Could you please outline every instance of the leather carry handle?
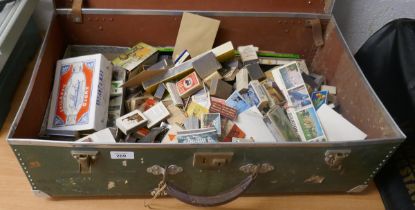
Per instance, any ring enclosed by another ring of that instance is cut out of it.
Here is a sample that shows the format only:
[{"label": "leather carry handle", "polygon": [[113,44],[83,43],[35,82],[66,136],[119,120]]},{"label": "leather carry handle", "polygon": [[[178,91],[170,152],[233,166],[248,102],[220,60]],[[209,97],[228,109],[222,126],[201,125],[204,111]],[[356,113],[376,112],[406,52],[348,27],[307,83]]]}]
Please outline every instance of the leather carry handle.
[{"label": "leather carry handle", "polygon": [[184,191],[178,188],[168,181],[166,183],[166,190],[167,194],[185,203],[196,206],[203,207],[208,207],[221,205],[232,201],[239,197],[243,193],[244,193],[253,182],[257,178],[256,173],[250,175],[233,188],[225,192],[221,193],[217,195],[209,196],[203,196],[191,195]]},{"label": "leather carry handle", "polygon": [[[230,189],[225,192],[221,193],[217,195],[209,196],[204,196],[192,195],[176,186],[170,181],[168,181],[167,176],[170,175],[175,175],[183,172],[183,168],[179,166],[175,165],[171,165],[167,167],[163,167],[158,165],[154,165],[148,168],[147,167],[147,172],[157,176],[162,175],[162,179],[158,186],[152,191],[153,199],[156,199],[158,196],[167,194],[185,203],[196,206],[205,207],[217,206],[220,205],[225,204],[234,200],[247,190],[257,177],[258,174],[262,174],[267,173],[274,170],[274,166],[268,163],[257,164],[253,164],[249,163],[244,165],[239,168],[239,170],[249,175],[244,179],[237,185]],[[145,205],[149,206],[148,204]]]}]

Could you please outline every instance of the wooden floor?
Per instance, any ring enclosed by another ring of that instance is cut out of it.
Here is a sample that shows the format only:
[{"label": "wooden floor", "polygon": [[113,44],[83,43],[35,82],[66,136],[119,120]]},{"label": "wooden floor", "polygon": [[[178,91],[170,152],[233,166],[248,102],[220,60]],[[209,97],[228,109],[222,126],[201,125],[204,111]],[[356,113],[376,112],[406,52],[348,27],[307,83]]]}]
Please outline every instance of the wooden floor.
[{"label": "wooden floor", "polygon": [[[39,209],[44,210],[95,210],[114,209],[127,210],[132,209],[136,210],[145,209],[144,204],[144,199],[96,199],[75,199],[53,200],[37,197],[32,194],[30,186],[25,176],[6,141],[6,136],[30,79],[31,69],[29,66],[14,98],[12,107],[7,120],[0,133],[0,210],[9,210],[24,209],[35,210]],[[354,195],[340,194],[342,195],[293,195],[261,197],[246,197],[240,198],[231,203],[214,209],[250,209],[307,210],[363,210],[383,210],[384,208],[379,194],[375,186],[371,184],[364,194]],[[194,207],[184,204],[172,198],[157,199],[152,206],[155,209],[194,209]]]}]

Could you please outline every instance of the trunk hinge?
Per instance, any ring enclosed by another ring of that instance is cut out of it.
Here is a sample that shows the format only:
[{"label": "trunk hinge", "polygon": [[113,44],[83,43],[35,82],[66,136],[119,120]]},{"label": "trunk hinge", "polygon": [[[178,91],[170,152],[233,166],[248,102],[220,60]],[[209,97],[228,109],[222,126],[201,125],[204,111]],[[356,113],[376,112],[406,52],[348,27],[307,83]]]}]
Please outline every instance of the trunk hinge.
[{"label": "trunk hinge", "polygon": [[312,37],[313,35],[314,44],[317,46],[315,47],[320,47],[324,45],[324,42],[322,28],[321,24],[320,19],[312,19],[310,20],[306,20],[306,25],[307,27],[311,27],[312,31]]},{"label": "trunk hinge", "polygon": [[72,0],[72,10],[71,15],[72,17],[72,21],[76,23],[82,23],[82,10],[83,0]]}]

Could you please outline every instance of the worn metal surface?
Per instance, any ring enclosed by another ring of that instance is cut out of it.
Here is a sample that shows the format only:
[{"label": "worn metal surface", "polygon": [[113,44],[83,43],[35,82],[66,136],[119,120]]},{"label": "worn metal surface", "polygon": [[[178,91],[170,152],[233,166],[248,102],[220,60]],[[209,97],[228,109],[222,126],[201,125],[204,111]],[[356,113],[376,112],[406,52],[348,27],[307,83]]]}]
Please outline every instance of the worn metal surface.
[{"label": "worn metal surface", "polygon": [[[16,145],[12,146],[28,176],[34,190],[40,190],[51,196],[87,196],[110,195],[149,195],[161,180],[161,176],[156,176],[147,172],[147,168],[157,165],[163,166],[176,165],[183,168],[182,172],[167,177],[168,181],[194,195],[213,195],[227,190],[235,186],[248,175],[238,168],[248,164],[272,163],[275,169],[259,175],[247,192],[251,194],[291,193],[308,192],[345,192],[359,185],[364,185],[384,163],[384,159],[389,156],[393,147],[397,146],[396,142],[387,144],[333,147],[320,146],[316,147],[308,147],[304,144],[293,148],[279,147],[276,143],[275,147],[261,148],[248,147],[242,148],[224,148],[202,149],[195,145],[189,148],[165,148],[115,149],[115,151],[133,151],[135,159],[121,160],[111,159],[110,154],[114,149],[97,149],[100,154],[92,166],[92,173],[88,175],[80,175],[78,163],[71,155],[72,147],[55,147],[24,145]],[[234,152],[233,160],[227,165],[219,170],[203,170],[193,167],[193,156],[195,152]],[[343,161],[343,167],[341,171],[331,170],[325,161],[325,151],[333,149],[351,149],[350,156]],[[323,183],[304,182],[312,176],[320,176],[325,178]]]},{"label": "worn metal surface", "polygon": [[[330,13],[334,3],[333,0],[287,0],[261,0],[257,1],[247,0],[227,0],[226,3],[222,0],[197,1],[189,0],[152,0],[128,1],[124,0],[122,1],[100,0],[89,0],[84,3],[84,8],[101,8],[120,9],[124,8],[131,9],[152,9],[175,10],[209,10],[232,11],[254,11],[289,12],[322,13],[326,12]],[[71,0],[55,0],[56,8],[70,8],[72,4]]]},{"label": "worn metal surface", "polygon": [[[313,18],[317,18],[326,19],[330,17],[330,14],[310,13],[301,13],[283,12],[249,11],[227,11],[219,10],[215,11],[209,10],[172,10],[150,9],[107,9],[83,8],[82,11],[83,14],[106,15],[151,15],[174,16],[182,16],[183,13],[186,12],[192,13],[204,16],[216,17],[227,16],[232,16],[255,17],[290,17]],[[72,10],[67,8],[56,8],[56,14],[61,15],[72,15]]]}]

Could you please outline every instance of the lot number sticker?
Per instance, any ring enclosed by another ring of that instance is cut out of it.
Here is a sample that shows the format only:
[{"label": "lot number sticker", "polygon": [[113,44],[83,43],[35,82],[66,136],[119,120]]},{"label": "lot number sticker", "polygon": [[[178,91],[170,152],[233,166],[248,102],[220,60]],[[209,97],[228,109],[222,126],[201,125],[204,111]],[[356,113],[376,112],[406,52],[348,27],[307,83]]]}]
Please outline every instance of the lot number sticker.
[{"label": "lot number sticker", "polygon": [[111,159],[134,159],[134,152],[126,151],[110,151]]}]

